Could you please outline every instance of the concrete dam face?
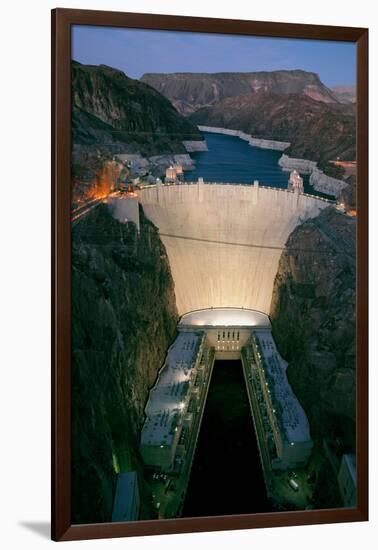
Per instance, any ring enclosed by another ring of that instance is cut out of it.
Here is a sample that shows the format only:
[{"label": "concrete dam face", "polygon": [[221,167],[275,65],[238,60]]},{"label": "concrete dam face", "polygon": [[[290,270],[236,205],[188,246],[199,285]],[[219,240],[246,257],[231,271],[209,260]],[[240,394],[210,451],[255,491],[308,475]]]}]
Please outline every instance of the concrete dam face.
[{"label": "concrete dam face", "polygon": [[269,314],[273,285],[281,253],[288,237],[295,227],[307,219],[316,216],[322,208],[329,206],[327,201],[284,190],[260,187],[255,185],[211,184],[197,183],[145,188],[139,191],[139,199],[146,215],[158,228],[167,252],[175,285],[177,307],[180,315],[196,310],[210,308],[247,308]]}]

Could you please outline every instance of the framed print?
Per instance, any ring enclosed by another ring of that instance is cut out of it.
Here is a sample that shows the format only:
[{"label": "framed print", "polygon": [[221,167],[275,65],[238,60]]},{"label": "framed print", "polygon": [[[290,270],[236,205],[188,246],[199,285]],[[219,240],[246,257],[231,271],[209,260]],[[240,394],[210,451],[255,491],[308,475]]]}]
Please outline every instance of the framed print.
[{"label": "framed print", "polygon": [[52,539],[65,540],[368,520],[367,218],[368,214],[367,157],[367,29],[58,9],[52,11],[52,234],[53,320],[52,393]]}]

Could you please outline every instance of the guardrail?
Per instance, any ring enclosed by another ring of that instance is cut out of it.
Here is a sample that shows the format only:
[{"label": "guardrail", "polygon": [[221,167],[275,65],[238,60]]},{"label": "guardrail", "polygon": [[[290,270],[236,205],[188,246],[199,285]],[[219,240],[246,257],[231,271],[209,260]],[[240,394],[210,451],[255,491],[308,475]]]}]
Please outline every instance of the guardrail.
[{"label": "guardrail", "polygon": [[[236,186],[243,186],[254,187],[253,183],[233,182],[200,182],[184,181],[186,182],[172,183],[166,183],[143,185],[138,185],[138,189],[142,190],[146,189],[166,187],[175,187],[196,185],[200,184],[209,185]],[[331,199],[308,193],[300,193],[301,195],[318,200],[332,204],[336,204],[338,201]],[[293,194],[296,192],[288,189],[271,186],[261,185],[259,184],[258,188],[278,191]]]}]

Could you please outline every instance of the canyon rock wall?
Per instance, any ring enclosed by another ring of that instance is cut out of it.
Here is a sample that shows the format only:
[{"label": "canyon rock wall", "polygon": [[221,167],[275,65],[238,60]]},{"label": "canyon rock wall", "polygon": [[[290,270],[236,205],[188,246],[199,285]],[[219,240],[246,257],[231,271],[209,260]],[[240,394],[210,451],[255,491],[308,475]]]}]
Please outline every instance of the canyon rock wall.
[{"label": "canyon rock wall", "polygon": [[330,208],[321,212],[318,217],[308,220],[296,228],[290,236],[280,260],[274,286],[270,313],[274,337],[281,354],[289,362],[288,378],[309,419],[313,437],[319,440],[340,438],[345,448],[354,449],[355,433],[355,308],[356,304],[355,289],[356,266],[355,249],[355,219]]},{"label": "canyon rock wall", "polygon": [[75,147],[101,149],[115,153],[120,152],[141,153],[147,155],[166,153],[186,153],[182,140],[201,140],[202,136],[194,124],[178,113],[166,98],[148,85],[128,77],[121,71],[104,65],[94,66],[72,62],[72,96],[73,110],[72,131],[73,143]]},{"label": "canyon rock wall", "polygon": [[264,93],[287,94],[301,94],[326,103],[338,101],[332,91],[323,84],[316,73],[299,70],[268,71],[235,73],[231,72],[215,73],[173,73],[169,74],[149,73],[144,74],[141,79],[144,83],[148,84],[167,97],[180,113],[187,115],[199,109],[216,103],[226,98],[238,96],[242,94],[259,94]]},{"label": "canyon rock wall", "polygon": [[258,139],[289,142],[290,146],[284,152],[291,156],[316,161],[321,169],[329,174],[330,166],[329,161],[338,159],[343,160],[355,160],[356,155],[355,120],[354,110],[349,105],[316,101],[304,95],[296,94],[262,94],[249,94],[226,98],[207,107],[203,107],[190,115],[189,119],[197,125],[231,129],[241,131]]},{"label": "canyon rock wall", "polygon": [[143,410],[148,393],[164,360],[165,354],[174,336],[177,319],[174,288],[165,249],[154,226],[140,213],[140,236],[133,224],[121,224],[111,216],[106,205],[100,205],[73,226],[72,255],[72,519],[75,524],[110,521],[114,492],[115,470],[138,470],[142,504],[141,517],[151,517],[142,474],[142,465],[138,450],[139,430],[144,419]]}]

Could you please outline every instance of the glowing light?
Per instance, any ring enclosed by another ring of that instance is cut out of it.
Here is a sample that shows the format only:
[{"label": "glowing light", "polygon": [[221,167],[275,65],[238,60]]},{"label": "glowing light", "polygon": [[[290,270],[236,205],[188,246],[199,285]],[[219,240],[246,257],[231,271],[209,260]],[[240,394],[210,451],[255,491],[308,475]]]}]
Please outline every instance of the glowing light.
[{"label": "glowing light", "polygon": [[190,312],[183,315],[180,321],[180,325],[215,326],[227,326],[231,327],[244,326],[263,326],[270,327],[269,317],[265,314],[261,312],[253,310],[237,308],[211,308]]}]

